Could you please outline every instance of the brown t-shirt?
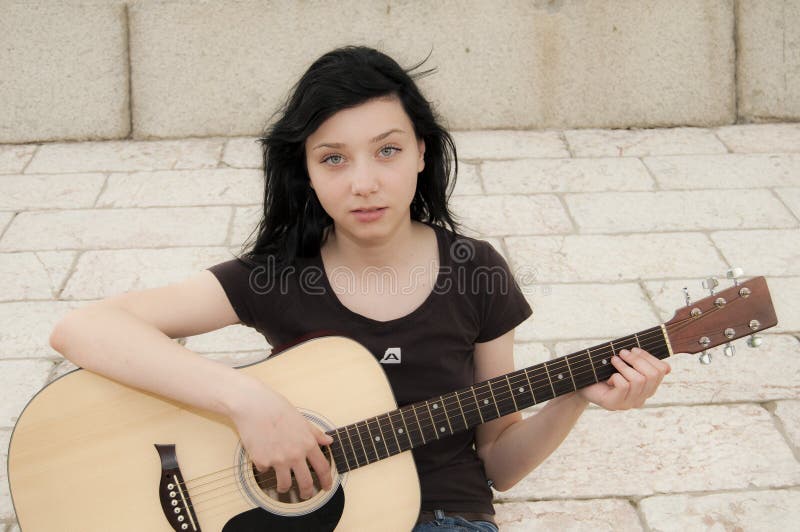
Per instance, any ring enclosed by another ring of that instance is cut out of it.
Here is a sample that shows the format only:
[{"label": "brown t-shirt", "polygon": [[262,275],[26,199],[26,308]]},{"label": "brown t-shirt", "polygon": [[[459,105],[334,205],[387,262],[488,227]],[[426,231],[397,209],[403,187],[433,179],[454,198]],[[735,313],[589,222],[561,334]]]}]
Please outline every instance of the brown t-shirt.
[{"label": "brown t-shirt", "polygon": [[[388,321],[377,321],[351,311],[341,303],[330,286],[319,255],[299,260],[297,267],[270,281],[262,266],[253,268],[237,258],[208,268],[220,282],[241,322],[260,331],[272,346],[288,345],[298,338],[321,331],[332,331],[360,342],[381,362],[399,406],[441,395],[474,384],[473,352],[475,343],[489,341],[511,330],[530,316],[532,311],[502,256],[489,243],[466,237],[454,238],[453,232],[434,225],[439,249],[439,270],[435,286],[425,301],[408,315]],[[423,510],[493,513],[492,496],[482,463],[474,450],[474,429],[420,447],[412,451],[420,479]],[[397,280],[397,289],[403,290],[403,280]]]}]

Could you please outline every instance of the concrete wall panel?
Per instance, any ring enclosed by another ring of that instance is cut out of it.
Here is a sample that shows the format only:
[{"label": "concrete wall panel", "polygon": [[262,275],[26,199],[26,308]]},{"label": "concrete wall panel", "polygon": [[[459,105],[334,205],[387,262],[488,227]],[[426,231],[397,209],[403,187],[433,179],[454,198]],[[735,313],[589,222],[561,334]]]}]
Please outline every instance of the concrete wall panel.
[{"label": "concrete wall panel", "polygon": [[259,133],[301,72],[320,54],[343,44],[364,44],[384,50],[405,66],[416,62],[432,51],[429,64],[440,67],[437,74],[420,82],[453,129],[496,128],[611,127],[726,124],[735,121],[733,61],[733,4],[730,0],[572,1],[391,1],[366,2],[280,1],[191,2],[179,0],[170,2],[138,2],[130,5],[134,136],[138,138],[202,135],[247,135]]},{"label": "concrete wall panel", "polygon": [[740,0],[737,4],[737,66],[739,117],[743,122],[760,122],[780,120],[800,120],[800,0]]},{"label": "concrete wall panel", "polygon": [[126,45],[125,5],[118,2],[22,2],[1,1],[0,6],[0,143],[18,143],[32,141],[73,139],[77,140],[123,138],[129,134],[130,124],[128,97],[128,63]]}]

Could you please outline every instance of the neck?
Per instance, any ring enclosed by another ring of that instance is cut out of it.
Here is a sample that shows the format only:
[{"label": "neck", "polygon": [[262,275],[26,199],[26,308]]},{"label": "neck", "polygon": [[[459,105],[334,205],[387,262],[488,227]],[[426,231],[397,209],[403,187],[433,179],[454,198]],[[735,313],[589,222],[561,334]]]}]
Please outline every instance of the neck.
[{"label": "neck", "polygon": [[361,239],[356,235],[333,228],[323,248],[323,253],[334,258],[335,262],[346,264],[355,269],[370,267],[380,267],[405,261],[409,257],[414,255],[417,250],[418,227],[410,220],[395,228],[390,234],[374,239]]}]

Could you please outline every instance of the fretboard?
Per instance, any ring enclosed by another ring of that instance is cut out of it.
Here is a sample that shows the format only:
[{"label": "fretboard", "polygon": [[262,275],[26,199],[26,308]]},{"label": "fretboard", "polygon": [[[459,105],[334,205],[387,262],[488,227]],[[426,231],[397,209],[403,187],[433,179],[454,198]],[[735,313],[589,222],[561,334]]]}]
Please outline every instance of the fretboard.
[{"label": "fretboard", "polygon": [[621,350],[641,347],[660,359],[669,357],[669,347],[659,326],[475,384],[469,387],[427,400],[407,405],[396,410],[327,432],[335,439],[330,448],[338,470],[342,473],[472,428],[481,424],[541,403],[592,384],[606,380],[616,371],[609,359]]}]

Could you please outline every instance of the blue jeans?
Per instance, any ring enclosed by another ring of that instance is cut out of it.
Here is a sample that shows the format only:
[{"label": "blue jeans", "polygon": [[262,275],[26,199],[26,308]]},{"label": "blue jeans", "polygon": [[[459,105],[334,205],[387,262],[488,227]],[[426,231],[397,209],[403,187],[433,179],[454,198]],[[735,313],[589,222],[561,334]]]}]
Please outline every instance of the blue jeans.
[{"label": "blue jeans", "polygon": [[436,510],[437,518],[433,521],[417,524],[412,530],[412,532],[498,532],[498,527],[491,522],[483,521],[470,521],[458,516],[445,516],[444,513]]}]

